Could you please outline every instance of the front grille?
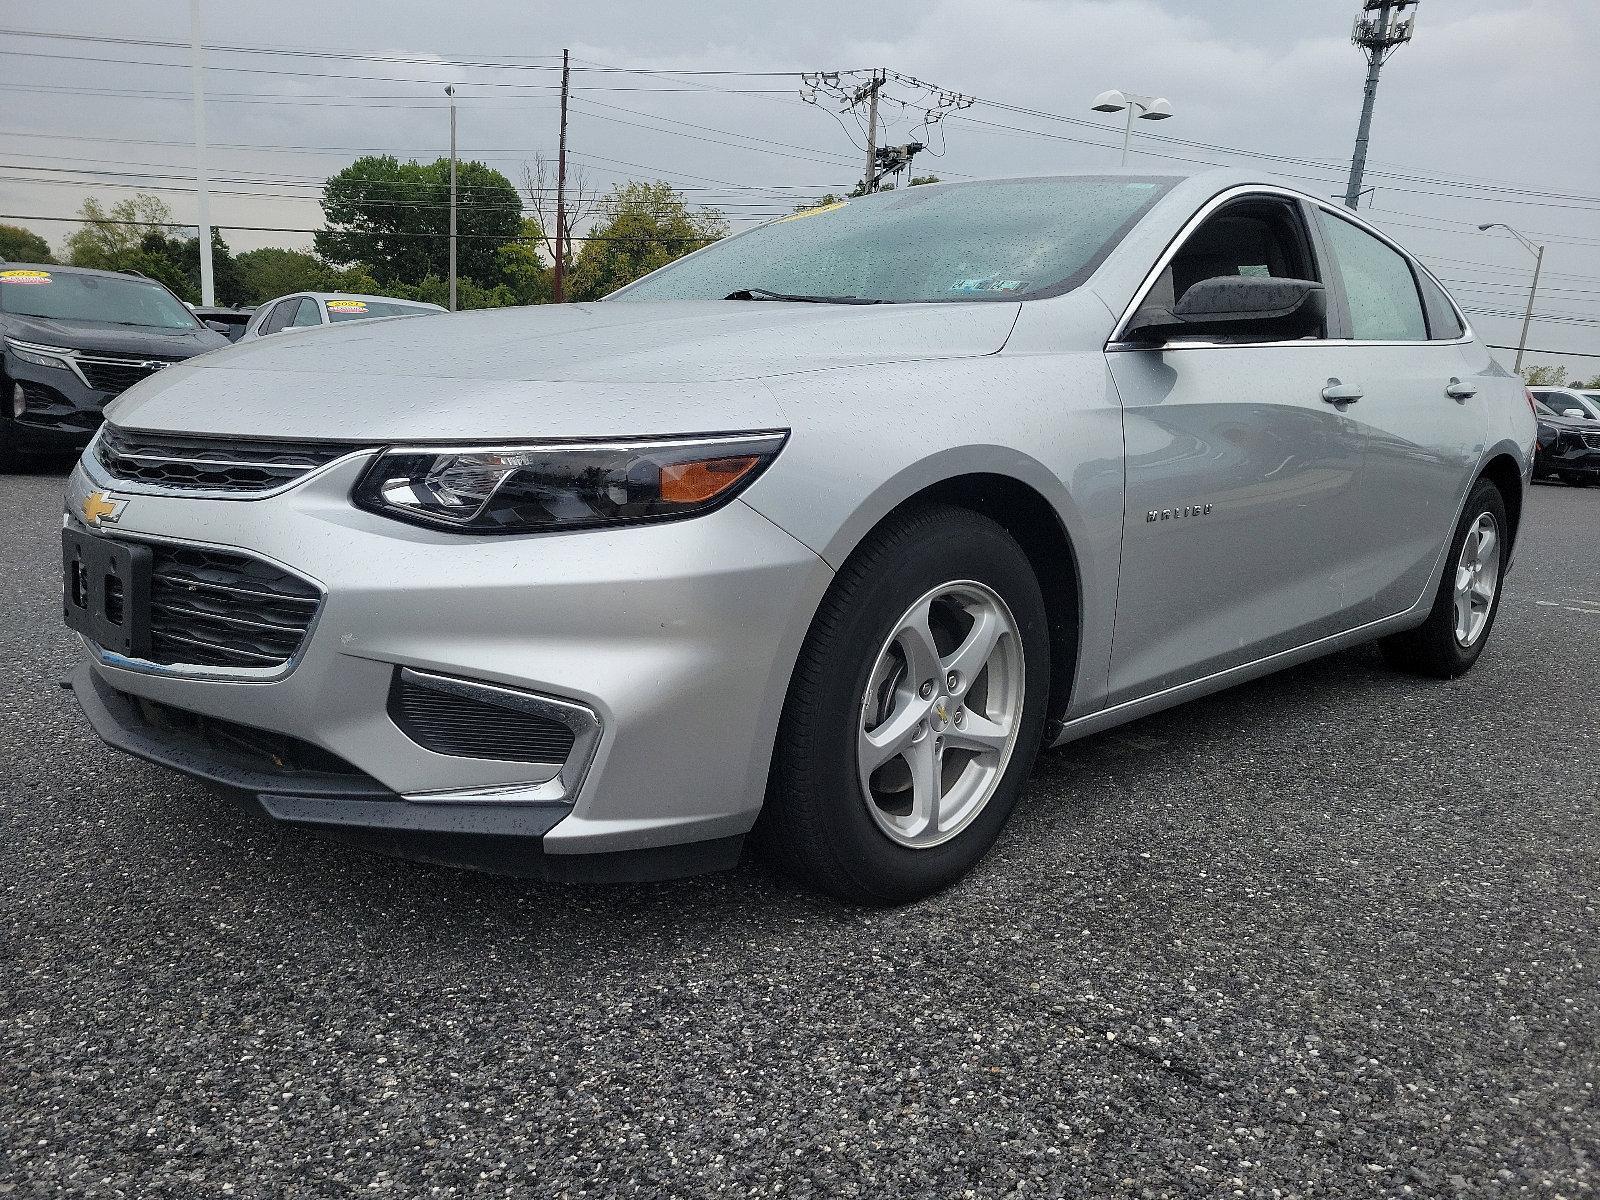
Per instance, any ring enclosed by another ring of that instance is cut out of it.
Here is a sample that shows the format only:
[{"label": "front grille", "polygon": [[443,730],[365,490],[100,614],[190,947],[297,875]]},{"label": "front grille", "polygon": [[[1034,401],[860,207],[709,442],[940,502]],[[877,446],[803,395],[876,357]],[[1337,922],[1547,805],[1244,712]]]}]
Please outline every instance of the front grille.
[{"label": "front grille", "polygon": [[298,652],[320,603],[320,592],[311,582],[259,560],[221,550],[154,544],[150,601],[151,661],[165,665],[271,668],[283,665]]},{"label": "front grille", "polygon": [[1600,449],[1600,433],[1586,433],[1581,435],[1585,446],[1591,449]]},{"label": "front grille", "polygon": [[411,740],[436,753],[467,757],[530,762],[564,762],[571,753],[577,737],[572,729],[558,721],[522,710],[422,685],[406,673],[398,673],[390,695],[389,711],[392,719]]},{"label": "front grille", "polygon": [[76,357],[77,366],[90,387],[116,395],[164,367],[182,359],[160,356],[127,357],[123,356],[86,356],[81,354]]},{"label": "front grille", "polygon": [[286,442],[138,432],[107,425],[95,447],[97,461],[115,478],[175,490],[200,490],[247,493],[268,490],[294,481],[354,449],[349,445],[336,443]]}]

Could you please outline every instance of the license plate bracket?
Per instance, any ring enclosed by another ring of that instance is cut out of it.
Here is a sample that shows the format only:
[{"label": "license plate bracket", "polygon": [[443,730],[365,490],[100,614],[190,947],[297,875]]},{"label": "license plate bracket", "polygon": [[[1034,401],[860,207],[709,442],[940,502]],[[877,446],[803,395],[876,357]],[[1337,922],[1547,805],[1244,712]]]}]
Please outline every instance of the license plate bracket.
[{"label": "license plate bracket", "polygon": [[135,658],[148,657],[150,650],[150,597],[153,555],[149,547],[132,542],[96,536],[67,528],[63,532],[63,611],[66,624],[98,645],[117,654]]}]

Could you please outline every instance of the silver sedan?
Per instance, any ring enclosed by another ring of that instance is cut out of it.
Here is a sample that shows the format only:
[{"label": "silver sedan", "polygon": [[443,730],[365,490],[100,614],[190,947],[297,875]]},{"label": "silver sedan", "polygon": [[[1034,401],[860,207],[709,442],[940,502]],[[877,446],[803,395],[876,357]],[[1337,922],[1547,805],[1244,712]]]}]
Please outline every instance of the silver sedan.
[{"label": "silver sedan", "polygon": [[1469,670],[1490,636],[1530,473],[1536,425],[1524,386],[1496,362],[1434,276],[1386,235],[1329,202],[1247,174],[1125,171],[922,186],[804,211],[714,244],[595,303],[354,324],[244,344],[165,371],[124,394],[69,481],[64,538],[66,617],[88,649],[74,689],[107,742],[253,797],[276,819],[340,828],[406,854],[559,878],[645,879],[732,864],[750,840],[808,883],[857,902],[898,903],[949,885],[981,858],[1003,828],[1038,751],[1360,641],[1379,640],[1394,666],[1441,679]]}]

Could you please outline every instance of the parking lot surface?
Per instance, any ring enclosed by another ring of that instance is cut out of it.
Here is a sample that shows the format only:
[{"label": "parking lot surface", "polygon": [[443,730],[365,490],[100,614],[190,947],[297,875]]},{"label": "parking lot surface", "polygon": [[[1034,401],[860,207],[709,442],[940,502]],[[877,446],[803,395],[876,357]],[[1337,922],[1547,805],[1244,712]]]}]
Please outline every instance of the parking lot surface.
[{"label": "parking lot surface", "polygon": [[1371,647],[1344,653],[1046,755],[997,851],[955,890],[901,911],[853,911],[816,898],[757,867],[664,885],[593,888],[541,885],[389,860],[291,829],[98,744],[57,684],[78,653],[58,617],[60,468],[0,479],[0,767],[0,1194],[18,1197],[658,1196],[1590,1196],[1600,1189],[1600,859],[1600,491],[1537,486],[1489,649],[1469,677],[1444,685],[1390,674]]}]

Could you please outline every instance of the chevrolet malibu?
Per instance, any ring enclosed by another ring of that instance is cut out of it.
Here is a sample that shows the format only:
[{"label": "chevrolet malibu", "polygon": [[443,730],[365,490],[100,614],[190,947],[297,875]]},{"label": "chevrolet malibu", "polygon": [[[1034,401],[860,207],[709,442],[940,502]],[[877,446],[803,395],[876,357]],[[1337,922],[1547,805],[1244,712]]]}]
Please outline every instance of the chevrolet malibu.
[{"label": "chevrolet malibu", "polygon": [[1007,822],[1037,752],[1242,681],[1370,639],[1397,668],[1441,679],[1467,671],[1490,636],[1529,481],[1536,424],[1522,383],[1498,365],[1433,275],[1383,233],[1323,199],[1241,173],[1118,172],[919,186],[801,212],[716,243],[593,303],[348,325],[239,346],[165,371],[122,396],[69,481],[64,532],[65,614],[88,651],[72,683],[91,724],[109,744],[254,798],[273,818],[330,829],[411,856],[554,878],[644,879],[732,865],[748,838],[809,884],[854,902],[899,903],[949,885],[981,858]]}]

